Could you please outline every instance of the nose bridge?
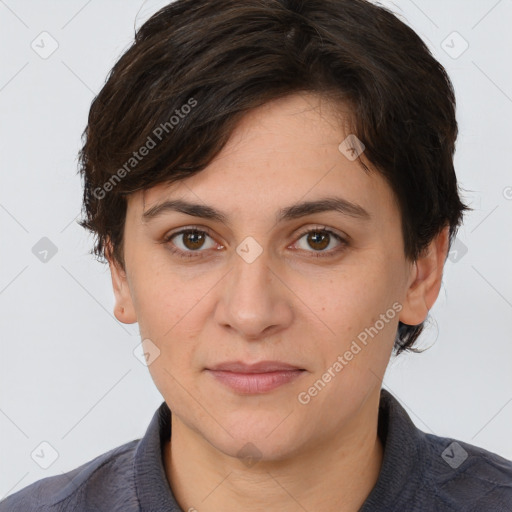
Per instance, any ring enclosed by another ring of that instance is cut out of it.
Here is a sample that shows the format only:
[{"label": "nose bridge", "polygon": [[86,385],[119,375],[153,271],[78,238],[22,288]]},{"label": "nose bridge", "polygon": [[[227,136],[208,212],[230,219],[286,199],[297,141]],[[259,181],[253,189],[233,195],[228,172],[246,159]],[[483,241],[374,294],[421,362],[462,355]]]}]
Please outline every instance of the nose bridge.
[{"label": "nose bridge", "polygon": [[233,258],[232,270],[229,274],[227,288],[222,299],[222,306],[219,320],[223,325],[228,325],[245,337],[256,337],[271,326],[286,325],[291,319],[291,311],[286,294],[286,289],[274,275],[271,266],[270,253],[253,240],[246,239],[237,248]]},{"label": "nose bridge", "polygon": [[[232,277],[232,283],[235,293],[243,297],[247,295],[252,296],[270,294],[272,285],[271,280],[272,272],[270,268],[270,260],[268,252],[263,253],[263,251],[259,254],[255,256],[251,254],[253,250],[241,244],[237,249],[237,254],[234,258]],[[243,251],[248,251],[244,254],[243,255]]]}]

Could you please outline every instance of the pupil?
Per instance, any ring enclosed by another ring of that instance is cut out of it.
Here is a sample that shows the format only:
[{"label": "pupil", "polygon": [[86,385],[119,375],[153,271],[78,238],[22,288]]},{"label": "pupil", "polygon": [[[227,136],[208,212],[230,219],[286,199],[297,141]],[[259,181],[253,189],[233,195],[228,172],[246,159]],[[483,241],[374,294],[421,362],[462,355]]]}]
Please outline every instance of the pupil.
[{"label": "pupil", "polygon": [[[201,247],[202,243],[204,240],[204,236],[203,234],[196,231],[192,232],[188,232],[185,239],[186,240],[186,245],[187,245],[189,249],[196,249]],[[187,244],[189,243],[193,246],[189,247]]]},{"label": "pupil", "polygon": [[[322,233],[318,232],[314,232],[310,234],[309,240],[312,241],[313,247],[313,248],[318,249],[323,249],[328,246],[328,241],[329,235]],[[320,247],[316,246],[316,247],[313,245],[320,243]]]}]

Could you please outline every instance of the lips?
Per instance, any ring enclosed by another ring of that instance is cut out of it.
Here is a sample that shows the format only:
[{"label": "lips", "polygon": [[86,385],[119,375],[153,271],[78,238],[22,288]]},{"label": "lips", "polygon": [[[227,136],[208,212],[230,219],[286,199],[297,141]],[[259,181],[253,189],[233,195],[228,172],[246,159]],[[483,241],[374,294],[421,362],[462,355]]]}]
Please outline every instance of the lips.
[{"label": "lips", "polygon": [[257,394],[269,392],[275,389],[291,382],[303,374],[305,370],[296,366],[286,363],[278,361],[262,361],[257,363],[249,364],[239,361],[232,361],[215,365],[210,368],[206,368],[207,372],[223,385],[240,394]]},{"label": "lips", "polygon": [[257,363],[249,364],[239,361],[233,361],[231,362],[227,362],[216,365],[207,369],[215,371],[224,371],[240,373],[264,373],[280,371],[286,371],[301,370],[301,368],[287,363],[276,361],[262,361]]}]

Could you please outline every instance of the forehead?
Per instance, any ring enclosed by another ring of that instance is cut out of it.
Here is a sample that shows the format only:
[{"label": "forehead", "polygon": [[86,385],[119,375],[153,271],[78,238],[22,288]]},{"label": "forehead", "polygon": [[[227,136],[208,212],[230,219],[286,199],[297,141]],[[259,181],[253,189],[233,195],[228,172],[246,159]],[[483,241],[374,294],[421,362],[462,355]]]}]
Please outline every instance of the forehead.
[{"label": "forehead", "polygon": [[[302,201],[309,201],[334,195],[359,206],[377,218],[393,217],[396,222],[397,208],[393,192],[377,170],[366,171],[361,164],[364,154],[352,161],[338,146],[348,137],[348,115],[343,117],[343,107],[311,93],[303,93],[272,101],[247,113],[235,128],[226,144],[205,169],[190,177],[171,184],[162,183],[129,196],[130,210],[137,210],[138,217],[168,198],[183,198],[198,204],[215,205],[216,209],[225,211],[227,216],[250,219],[268,212],[275,218],[279,210]],[[373,169],[366,160],[365,165]]]}]

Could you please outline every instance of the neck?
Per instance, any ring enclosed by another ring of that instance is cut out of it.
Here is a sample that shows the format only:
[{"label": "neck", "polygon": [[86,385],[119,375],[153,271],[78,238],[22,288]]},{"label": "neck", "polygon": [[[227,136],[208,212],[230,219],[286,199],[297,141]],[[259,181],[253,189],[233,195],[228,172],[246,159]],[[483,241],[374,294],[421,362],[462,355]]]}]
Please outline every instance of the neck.
[{"label": "neck", "polygon": [[197,433],[192,431],[176,417],[172,415],[172,446],[170,441],[164,446],[164,462],[167,478],[177,501],[184,511],[215,512],[221,510],[228,512],[241,510],[254,512],[268,509],[268,504],[272,503],[272,509],[287,512],[302,510],[322,510],[326,512],[358,512],[377,481],[383,458],[383,446],[377,434],[379,394],[368,399],[355,418],[340,432],[289,458],[277,460],[261,460],[249,468],[238,459],[228,456],[216,449]]}]

